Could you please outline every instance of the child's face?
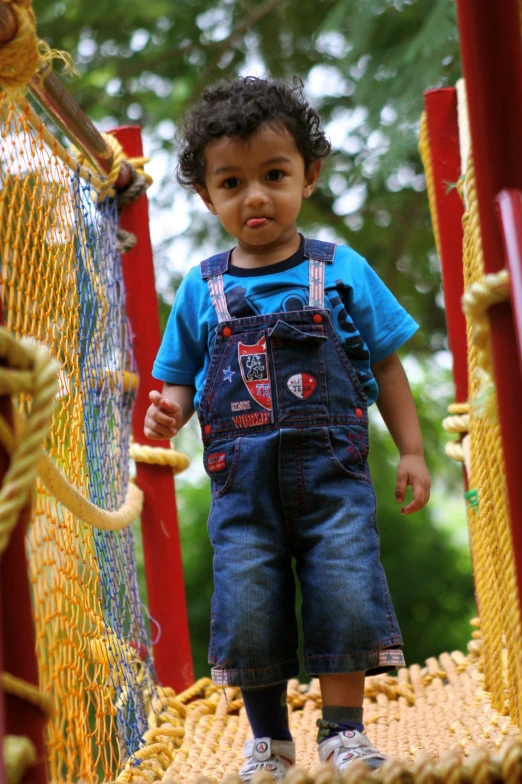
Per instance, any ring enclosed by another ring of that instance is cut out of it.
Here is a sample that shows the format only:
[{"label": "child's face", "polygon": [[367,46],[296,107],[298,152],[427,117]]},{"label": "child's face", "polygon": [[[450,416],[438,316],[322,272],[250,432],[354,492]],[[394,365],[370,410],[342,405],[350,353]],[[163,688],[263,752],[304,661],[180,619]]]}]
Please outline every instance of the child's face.
[{"label": "child's face", "polygon": [[206,186],[196,189],[210,211],[218,217],[226,230],[237,239],[240,247],[253,253],[287,244],[297,235],[296,222],[302,199],[312,195],[319,174],[320,162],[316,161],[305,170],[304,161],[296,146],[294,139],[285,129],[263,125],[248,141],[237,137],[223,137],[208,144],[204,152]]}]

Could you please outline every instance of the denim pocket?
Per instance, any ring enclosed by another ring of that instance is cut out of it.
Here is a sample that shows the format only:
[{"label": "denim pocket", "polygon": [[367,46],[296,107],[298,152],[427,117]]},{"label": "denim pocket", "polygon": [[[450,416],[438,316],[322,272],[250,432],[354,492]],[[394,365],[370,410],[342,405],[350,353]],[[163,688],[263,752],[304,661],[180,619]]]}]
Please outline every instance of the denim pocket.
[{"label": "denim pocket", "polygon": [[367,426],[356,424],[349,424],[330,428],[323,428],[323,440],[326,453],[330,460],[338,471],[353,478],[370,481],[369,473],[367,467],[367,461],[369,446],[369,438]]},{"label": "denim pocket", "polygon": [[322,325],[317,325],[312,322],[299,329],[279,319],[269,334],[270,345],[274,369],[274,380],[277,396],[280,423],[296,423],[305,424],[328,419],[328,397],[326,374],[325,345],[329,342]]},{"label": "denim pocket", "polygon": [[242,438],[219,441],[213,441],[205,447],[203,459],[205,471],[211,479],[213,499],[220,498],[228,493],[232,489],[235,476],[237,471],[240,455]]}]

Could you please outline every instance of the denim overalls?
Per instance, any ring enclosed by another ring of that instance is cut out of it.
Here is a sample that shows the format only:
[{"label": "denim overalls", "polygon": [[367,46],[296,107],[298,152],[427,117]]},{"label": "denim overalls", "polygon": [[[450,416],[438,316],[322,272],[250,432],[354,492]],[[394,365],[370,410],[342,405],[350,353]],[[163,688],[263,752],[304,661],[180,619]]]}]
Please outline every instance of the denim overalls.
[{"label": "denim overalls", "polygon": [[309,260],[310,304],[303,310],[233,319],[228,312],[222,275],[228,269],[229,251],[201,262],[201,276],[206,279],[219,320],[209,370],[198,411],[204,447],[204,466],[212,481],[212,501],[208,526],[214,553],[214,579],[209,656],[214,682],[247,688],[267,686],[298,675],[294,577],[291,564],[294,557],[301,586],[305,671],[310,675],[364,671],[373,674],[403,666],[402,641],[379,556],[375,498],[367,464],[368,444],[367,403],[365,393],[340,343],[324,305],[324,271],[335,255],[334,244],[305,239],[304,254]]}]

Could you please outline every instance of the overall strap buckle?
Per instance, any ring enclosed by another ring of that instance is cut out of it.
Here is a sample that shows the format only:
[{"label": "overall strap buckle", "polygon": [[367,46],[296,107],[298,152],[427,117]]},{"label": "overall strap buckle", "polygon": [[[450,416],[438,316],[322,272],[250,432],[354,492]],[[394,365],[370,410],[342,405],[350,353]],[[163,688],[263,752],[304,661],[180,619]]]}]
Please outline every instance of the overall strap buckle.
[{"label": "overall strap buckle", "polygon": [[304,254],[309,260],[309,308],[324,309],[324,294],[325,264],[333,262],[336,246],[334,243],[325,242],[317,240],[304,239]]},{"label": "overall strap buckle", "polygon": [[207,281],[211,300],[217,315],[218,322],[228,321],[231,320],[225,295],[224,288],[223,275],[228,269],[231,250],[214,255],[204,260],[200,264],[200,269],[202,278]]}]

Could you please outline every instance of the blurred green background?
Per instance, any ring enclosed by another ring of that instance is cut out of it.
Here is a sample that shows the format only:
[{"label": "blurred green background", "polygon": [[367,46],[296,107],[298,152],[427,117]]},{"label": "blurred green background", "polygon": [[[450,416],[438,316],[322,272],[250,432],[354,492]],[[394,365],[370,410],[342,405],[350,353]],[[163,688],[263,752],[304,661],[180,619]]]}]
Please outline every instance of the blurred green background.
[{"label": "blurred green background", "polygon": [[[417,150],[418,127],[425,88],[454,84],[460,73],[454,2],[445,0],[205,0],[114,0],[34,1],[40,37],[73,55],[77,76],[60,75],[79,104],[102,130],[129,123],[142,125],[154,185],[149,192],[157,284],[163,325],[183,273],[205,255],[231,244],[195,197],[175,184],[176,125],[182,112],[206,85],[220,77],[244,74],[302,77],[308,97],[320,113],[334,150],[322,173],[320,188],[303,207],[299,228],[309,235],[353,245],[370,263],[422,327],[405,348],[403,359],[414,391],[426,441],[428,463],[435,481],[429,507],[413,517],[401,517],[394,499],[395,450],[375,410],[372,425],[371,467],[378,498],[383,557],[410,664],[452,648],[464,648],[470,635],[469,619],[475,614],[460,468],[443,456],[444,435],[440,423],[452,395],[451,358],[447,349],[439,265],[430,224],[424,178]],[[193,420],[176,440],[176,447],[190,453],[194,465],[176,481],[192,642],[197,676],[207,674],[206,655],[211,590],[211,553],[205,528],[210,492],[201,467],[198,427]]]}]

